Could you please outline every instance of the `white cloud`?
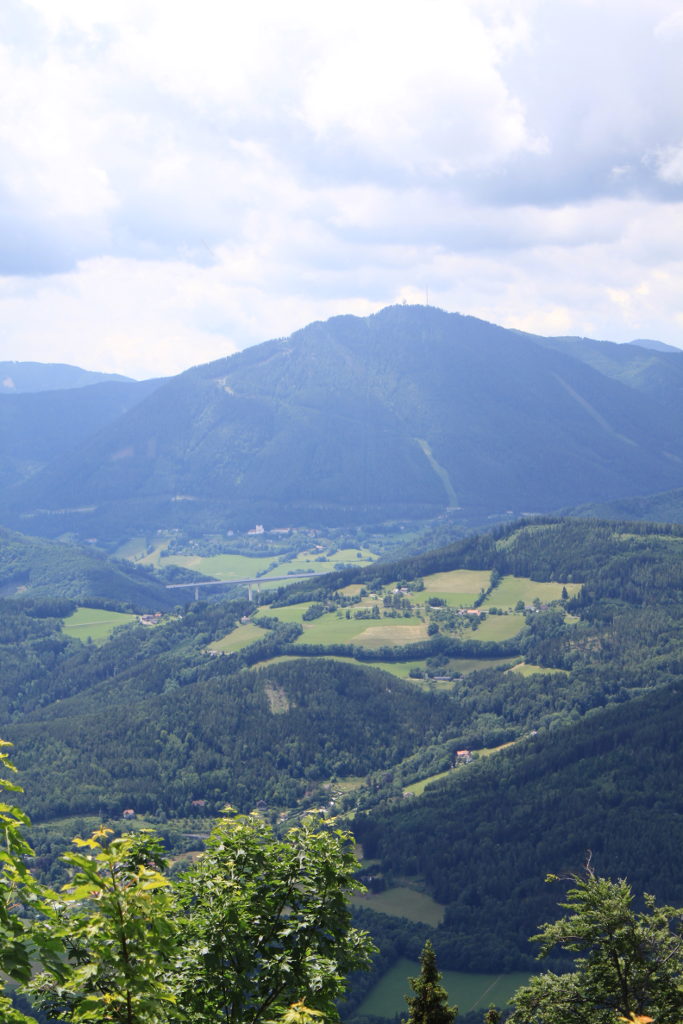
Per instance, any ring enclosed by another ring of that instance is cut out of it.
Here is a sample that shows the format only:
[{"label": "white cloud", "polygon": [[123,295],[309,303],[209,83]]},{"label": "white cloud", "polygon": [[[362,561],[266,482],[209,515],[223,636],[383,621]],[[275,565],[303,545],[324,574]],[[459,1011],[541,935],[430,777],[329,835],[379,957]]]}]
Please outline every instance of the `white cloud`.
[{"label": "white cloud", "polygon": [[657,155],[658,170],[657,172],[660,179],[670,184],[679,185],[683,184],[683,144],[676,146],[669,146],[660,150]]},{"label": "white cloud", "polygon": [[677,43],[681,4],[660,0],[444,0],[350,1],[337,9],[307,0],[288,3],[197,0],[191,5],[157,0],[14,0],[0,37],[0,323],[0,357],[65,360],[140,375],[167,373],[340,312],[367,313],[390,301],[423,297],[426,284],[438,304],[532,331],[589,333],[625,341],[635,333],[681,344],[683,113],[678,102],[683,76]]}]

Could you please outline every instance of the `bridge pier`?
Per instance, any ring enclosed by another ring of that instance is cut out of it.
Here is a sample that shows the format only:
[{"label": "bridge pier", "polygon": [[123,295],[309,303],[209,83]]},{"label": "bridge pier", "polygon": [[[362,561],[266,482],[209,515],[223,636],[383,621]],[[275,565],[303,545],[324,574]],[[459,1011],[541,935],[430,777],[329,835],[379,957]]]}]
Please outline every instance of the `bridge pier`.
[{"label": "bridge pier", "polygon": [[195,586],[195,601],[198,601],[199,599],[199,590],[198,586]]},{"label": "bridge pier", "polygon": [[248,594],[249,602],[252,602],[252,585],[250,582],[248,585]]}]

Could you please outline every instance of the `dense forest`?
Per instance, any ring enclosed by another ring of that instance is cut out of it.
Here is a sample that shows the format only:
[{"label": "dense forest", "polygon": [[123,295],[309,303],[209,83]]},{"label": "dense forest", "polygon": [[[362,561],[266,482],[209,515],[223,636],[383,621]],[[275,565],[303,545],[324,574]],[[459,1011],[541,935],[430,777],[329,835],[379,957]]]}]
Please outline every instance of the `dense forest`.
[{"label": "dense forest", "polygon": [[[389,885],[402,878],[422,878],[437,900],[447,905],[445,923],[431,934],[441,965],[455,969],[497,971],[533,968],[533,950],[528,941],[543,920],[554,919],[564,883],[545,884],[546,875],[578,871],[589,855],[598,874],[614,878],[628,877],[638,891],[645,891],[672,905],[683,905],[680,852],[683,841],[683,754],[680,743],[683,720],[682,692],[669,686],[625,704],[588,715],[579,724],[529,736],[510,749],[467,766],[445,782],[431,784],[419,801],[385,802],[371,813],[357,815],[353,827],[367,857],[377,857]],[[364,920],[379,940],[384,956],[412,955],[424,936],[426,926],[391,925],[366,910]],[[382,929],[392,929],[391,944],[382,938]]]},{"label": "dense forest", "polygon": [[106,552],[94,546],[55,542],[27,536],[0,528],[0,594],[8,597],[29,589],[32,595],[63,596],[76,599],[82,604],[86,598],[120,602],[140,611],[168,610],[176,604],[177,598],[165,588],[167,584],[208,578],[174,565],[159,572],[149,565],[135,564],[127,560],[108,558]]}]

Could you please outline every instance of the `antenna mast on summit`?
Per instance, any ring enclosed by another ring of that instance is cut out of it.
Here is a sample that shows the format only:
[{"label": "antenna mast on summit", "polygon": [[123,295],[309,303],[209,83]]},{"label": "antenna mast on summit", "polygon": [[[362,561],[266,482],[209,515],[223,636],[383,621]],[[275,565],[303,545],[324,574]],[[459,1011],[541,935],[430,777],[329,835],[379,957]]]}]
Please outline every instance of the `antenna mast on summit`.
[{"label": "antenna mast on summit", "polygon": [[429,303],[429,300],[428,285],[426,288],[426,304],[428,307]]}]

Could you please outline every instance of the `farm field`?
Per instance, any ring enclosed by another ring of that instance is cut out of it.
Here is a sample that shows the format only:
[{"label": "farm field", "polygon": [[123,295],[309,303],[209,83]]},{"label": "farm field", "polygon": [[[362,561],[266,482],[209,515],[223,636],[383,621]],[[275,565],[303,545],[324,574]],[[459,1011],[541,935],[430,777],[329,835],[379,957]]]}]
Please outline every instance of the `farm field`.
[{"label": "farm field", "polygon": [[[492,1002],[503,1008],[517,989],[528,982],[529,974],[520,972],[506,975],[473,974],[444,970],[442,984],[448,993],[450,1005],[457,1004],[461,1015],[478,1009],[484,1010]],[[408,1013],[404,996],[412,994],[407,978],[419,976],[420,964],[401,957],[394,966],[379,980],[358,1009],[358,1015],[372,1015],[392,1017],[398,1013]]]},{"label": "farm field", "polygon": [[[359,662],[352,658],[325,655],[332,660],[379,668],[396,677],[404,680],[423,689],[450,690],[453,684],[448,680],[443,681],[439,680],[411,679],[408,674],[413,667],[426,672],[426,661],[389,662],[375,661],[367,661]],[[509,663],[509,659],[451,659],[448,666],[443,670],[443,674],[456,672],[462,675],[466,675],[473,671],[494,668],[499,665]],[[288,661],[297,660],[295,655],[282,655],[258,664],[262,666]]]},{"label": "farm field", "polygon": [[[306,604],[273,609],[271,614],[283,622],[296,622],[304,625],[304,634],[295,641],[300,644],[319,644],[352,643],[368,647],[397,646],[428,640],[427,624],[417,617],[370,620],[358,620],[339,617],[334,611],[310,622],[302,622],[302,616],[311,604]],[[520,615],[513,614],[505,616],[488,616],[475,633],[465,634],[464,638],[482,641],[502,641],[517,635],[524,626],[524,618]],[[382,602],[368,598],[361,603],[360,608],[370,608],[377,603],[382,611]]]},{"label": "farm field", "polygon": [[453,570],[448,572],[437,573],[423,578],[425,590],[420,594],[420,598],[427,594],[443,595],[472,596],[472,601],[478,596],[482,588],[486,591],[490,582],[490,570]]},{"label": "farm field", "polygon": [[436,928],[442,921],[445,911],[445,907],[437,903],[428,895],[405,887],[396,887],[377,894],[358,895],[351,898],[352,905],[367,908],[396,917],[403,917],[414,922],[420,922]]},{"label": "farm field", "polygon": [[[522,600],[527,604],[531,604],[537,596],[542,603],[548,603],[553,600],[560,600],[563,584],[551,582],[545,583],[534,582],[527,578],[507,576],[502,578],[500,584],[484,602],[482,607],[493,606],[503,608],[514,608],[518,601]],[[564,584],[570,597],[579,592],[581,584],[573,583]]]},{"label": "farm field", "polygon": [[75,612],[63,621],[63,630],[66,635],[78,638],[85,643],[90,636],[94,643],[103,643],[109,638],[116,627],[138,621],[138,617],[134,615],[87,608],[78,608]]},{"label": "farm field", "polygon": [[476,632],[470,635],[476,640],[501,642],[516,636],[524,627],[525,623],[524,616],[514,613],[502,616],[494,615],[488,615],[485,621],[481,623]]},{"label": "farm field", "polygon": [[115,557],[134,560],[145,554],[147,545],[144,537],[138,537],[130,540],[119,547],[115,553]]},{"label": "farm field", "polygon": [[384,620],[379,624],[369,625],[355,640],[356,644],[367,647],[374,648],[385,646],[400,646],[429,640],[426,623],[421,622],[415,618],[409,619],[397,619]]},{"label": "farm field", "polygon": [[[168,545],[168,539],[156,541],[154,552],[140,559],[142,564],[153,564],[157,569],[171,564],[195,570],[205,575],[228,581],[246,578],[252,578],[269,569],[278,558],[273,554],[254,557],[235,554],[221,554],[208,557],[196,555],[173,555],[161,558],[159,553]],[[264,578],[264,582],[270,576],[283,576],[289,573],[308,572],[323,573],[333,571],[335,562],[347,562],[362,567],[371,564],[377,557],[365,549],[361,549],[362,558],[358,560],[356,548],[337,552],[326,562],[314,561],[322,552],[314,548],[281,565],[273,566]],[[116,554],[120,557],[136,558],[145,551],[144,539],[138,539],[123,546]]]},{"label": "farm field", "polygon": [[[490,578],[489,571],[461,570],[434,574],[423,579],[425,589],[413,598],[423,603],[431,596],[441,597],[451,607],[471,607],[483,588],[488,589]],[[485,610],[488,605],[505,609],[513,608],[520,599],[531,605],[536,596],[544,603],[560,599],[563,585],[559,583],[536,583],[527,578],[508,576],[502,579],[499,585],[486,600],[481,607]],[[565,584],[571,597],[580,590],[580,584]]]},{"label": "farm field", "polygon": [[207,650],[219,651],[229,653],[233,651],[237,651],[262,638],[266,635],[265,631],[252,623],[239,626],[225,637],[208,645]]},{"label": "farm field", "polygon": [[[408,619],[403,618],[374,620],[346,618],[343,612],[341,618],[335,611],[308,622],[302,620],[303,613],[310,607],[310,601],[304,604],[266,610],[263,614],[275,616],[282,623],[296,622],[302,624],[305,632],[295,642],[299,644],[324,644],[351,643],[368,646],[399,645],[427,637],[426,626],[415,616]],[[381,609],[381,601],[366,599],[357,607],[370,609],[377,603]],[[419,636],[414,632],[420,630]]]}]

